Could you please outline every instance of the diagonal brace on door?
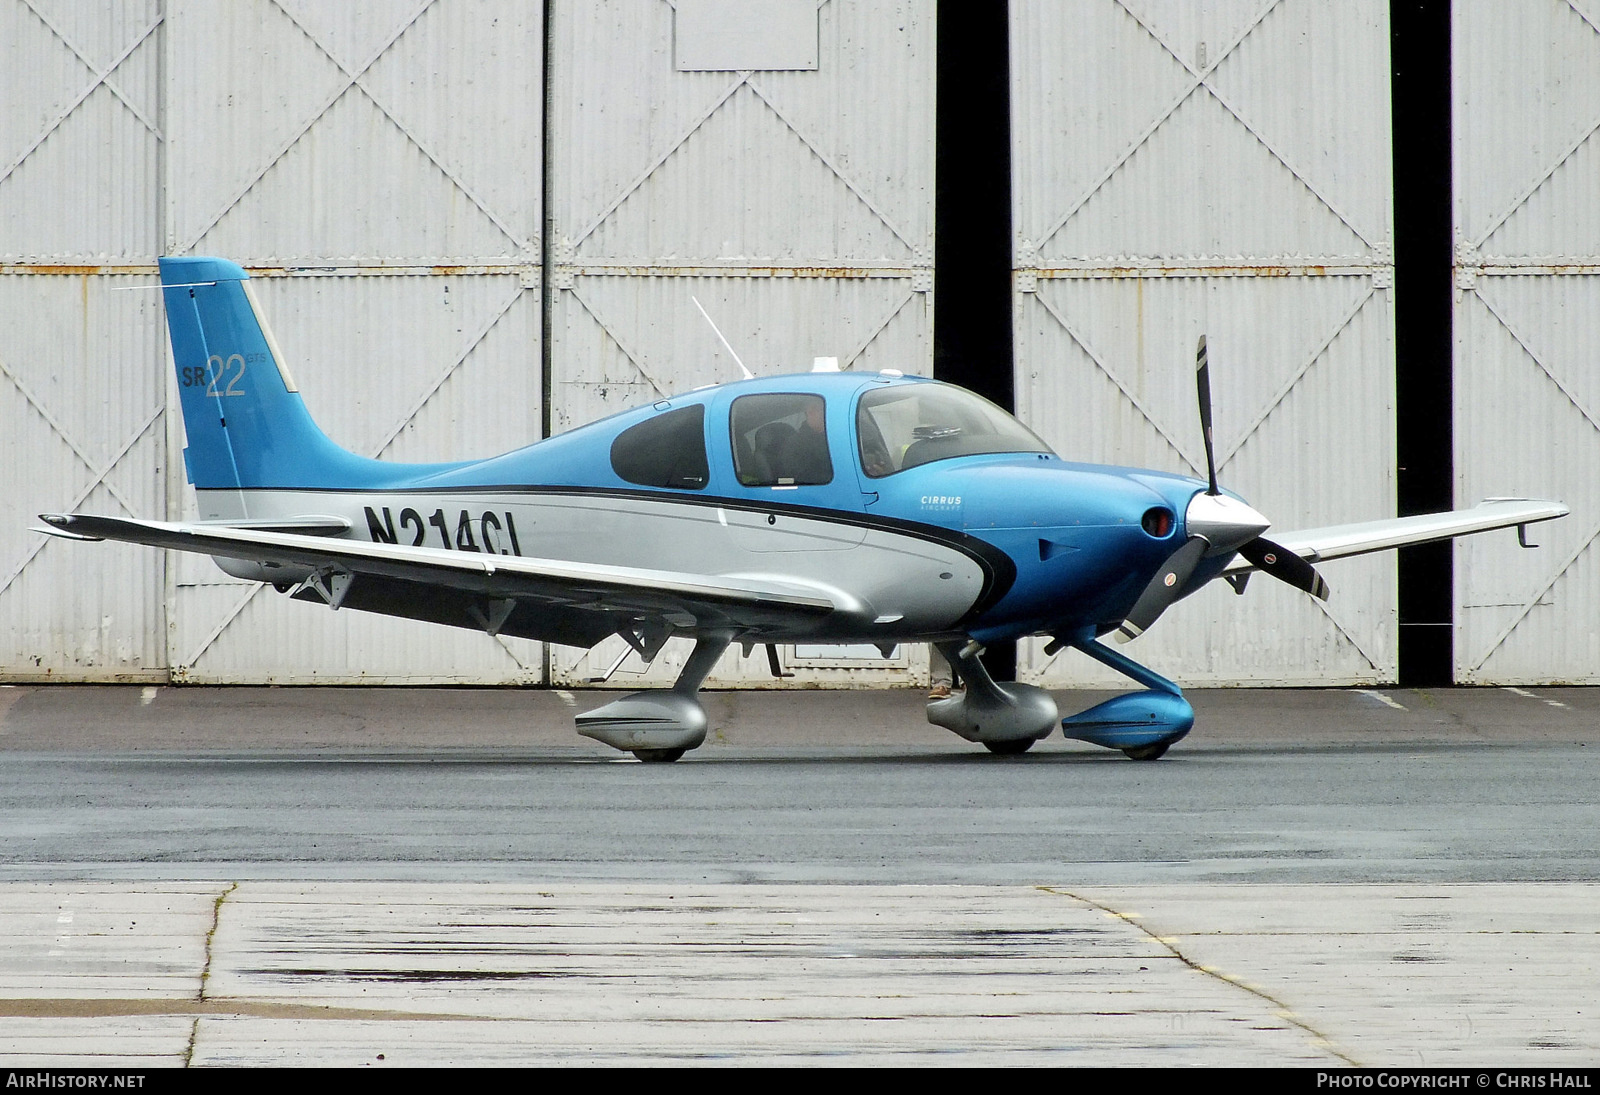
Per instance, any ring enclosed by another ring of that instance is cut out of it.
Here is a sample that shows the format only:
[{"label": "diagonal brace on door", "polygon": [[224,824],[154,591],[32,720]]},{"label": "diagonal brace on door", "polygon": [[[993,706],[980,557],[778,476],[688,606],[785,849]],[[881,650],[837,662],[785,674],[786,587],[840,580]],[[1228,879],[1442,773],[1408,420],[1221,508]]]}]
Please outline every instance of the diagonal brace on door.
[{"label": "diagonal brace on door", "polygon": [[[1498,215],[1490,219],[1488,226],[1470,245],[1470,250],[1479,250],[1495,232],[1521,208],[1525,205],[1527,201],[1553,177],[1556,171],[1572,157],[1600,128],[1600,117],[1597,117],[1568,145],[1547,170],[1542,173]],[[1600,37],[1600,26],[1572,0],[1566,0],[1567,5],[1591,31]]]},{"label": "diagonal brace on door", "polygon": [[1038,302],[1076,344],[1080,347],[1093,363],[1113,384],[1156,433],[1197,476],[1205,473],[1202,465],[1190,457],[1172,435],[1157,422],[1153,414],[1140,398],[1122,381],[1106,362],[1105,357],[1092,346],[1085,335],[1081,332],[1042,294],[1034,294]]},{"label": "diagonal brace on door", "polygon": [[[71,53],[92,72],[97,72],[98,68],[82,49],[53,21],[38,6],[35,0],[20,0]],[[162,134],[158,126],[138,107],[112,78],[110,74],[117,66],[113,65],[100,81],[152,134],[161,140]],[[163,16],[158,16],[148,29],[139,36],[140,42],[162,22]]]},{"label": "diagonal brace on door", "polygon": [[1202,68],[1193,65],[1171,47],[1137,14],[1129,9],[1123,0],[1115,0],[1119,7],[1189,75],[1189,82],[1123,151],[1033,244],[1040,248],[1061,230],[1133,157],[1194,93],[1202,88],[1231,116],[1323,206],[1369,249],[1376,246],[1337,205],[1288,160],[1211,82],[1215,73],[1259,27],[1269,14],[1281,5],[1282,0],[1269,0],[1244,29],[1217,57]]},{"label": "diagonal brace on door", "polygon": [[155,30],[161,24],[163,16],[159,16],[147,26],[103,69],[90,65],[95,79],[73,99],[55,118],[51,120],[27,147],[0,172],[0,182],[4,182],[12,174],[58,129],[95,90],[107,82],[109,77]]},{"label": "diagonal brace on door", "polygon": [[841,359],[841,368],[847,370],[852,368],[855,362],[887,328],[894,319],[905,309],[906,305],[923,295],[911,288],[902,299],[893,307],[860,344]]},{"label": "diagonal brace on door", "polygon": [[[1304,600],[1309,600],[1313,607],[1322,613],[1335,629],[1368,664],[1374,671],[1381,674],[1393,670],[1394,666],[1381,666],[1378,660],[1356,637],[1352,629],[1337,617],[1330,608],[1327,602],[1317,598],[1305,597]],[[1398,616],[1389,617],[1397,621]]]},{"label": "diagonal brace on door", "polygon": [[1218,461],[1219,471],[1239,452],[1271,414],[1323,356],[1331,345],[1348,327],[1376,293],[1369,278],[1361,280],[1365,289],[1298,369],[1294,371],[1248,425],[1235,444],[1227,448]]},{"label": "diagonal brace on door", "polygon": [[[249,588],[202,641],[187,660],[173,663],[172,668],[177,671],[175,679],[185,679],[188,670],[192,669],[240,615],[268,586],[260,583],[250,583]],[[529,673],[533,669],[513,651],[504,636],[496,634],[491,636],[520,672]]]},{"label": "diagonal brace on door", "polygon": [[[100,468],[90,467],[91,480],[64,509],[68,512],[75,511],[95,489],[104,483],[110,493],[119,501],[130,516],[137,516],[136,512],[106,478],[122,459],[145,435],[155,423],[164,417],[165,407],[158,407],[131,438]],[[37,541],[18,564],[0,583],[0,595],[19,577],[51,538],[39,537]]]},{"label": "diagonal brace on door", "polygon": [[567,295],[576,300],[600,328],[604,335],[613,342],[645,381],[650,384],[660,398],[669,398],[672,393],[667,386],[663,385],[644,365],[641,355],[624,343],[610,324],[601,315],[594,305],[575,289],[567,291]]},{"label": "diagonal brace on door", "polygon": [[[1254,417],[1235,443],[1218,454],[1218,471],[1222,470],[1239,452],[1271,414],[1297,385],[1375,295],[1370,279],[1363,278],[1364,290],[1334,325],[1330,331]],[[1037,300],[1068,335],[1088,356],[1177,455],[1198,476],[1205,474],[1202,463],[1190,457],[1176,439],[1158,423],[1150,410],[1108,364],[1105,356],[1092,347],[1088,340],[1044,294],[1034,294]]]},{"label": "diagonal brace on door", "polygon": [[384,436],[373,453],[374,458],[382,458],[383,454],[399,435],[415,418],[433,397],[456,372],[490,332],[523,296],[525,289],[518,283],[513,291],[504,302],[487,320],[468,341],[465,347],[428,387],[399,420]]},{"label": "diagonal brace on door", "polygon": [[[277,0],[273,1],[324,56],[338,68],[350,82],[345,89],[352,86],[361,92],[386,119],[438,170],[455,186],[524,254],[532,254],[537,247],[507,225],[458,173],[453,170],[413,132],[404,125],[373,92],[366,82],[366,73],[377,58],[361,67],[359,72],[353,71],[329,50]],[[426,6],[415,14],[401,33],[415,23],[426,10]],[[390,47],[401,36],[397,36],[389,41]]]},{"label": "diagonal brace on door", "polygon": [[1150,37],[1198,82],[1195,87],[1201,86],[1319,202],[1326,208],[1369,249],[1375,246],[1336,205],[1309,180],[1304,173],[1296,169],[1283,152],[1277,148],[1253,125],[1244,117],[1210,80],[1219,67],[1259,26],[1270,12],[1280,6],[1282,0],[1274,0],[1216,62],[1203,70],[1193,65],[1156,33],[1154,29],[1126,6],[1125,0],[1115,0]]},{"label": "diagonal brace on door", "polygon": [[1600,523],[1589,529],[1578,541],[1578,545],[1566,558],[1547,581],[1540,587],[1533,597],[1524,603],[1511,621],[1501,632],[1480,658],[1472,665],[1469,671],[1474,673],[1482,669],[1489,659],[1506,641],[1513,632],[1542,600],[1562,577],[1576,564],[1578,560],[1600,537]]},{"label": "diagonal brace on door", "polygon": [[812,140],[774,103],[769,96],[753,78],[747,81],[751,90],[760,100],[806,147],[898,239],[909,249],[916,253],[917,246],[870,198],[860,186],[855,182]]},{"label": "diagonal brace on door", "polygon": [[1600,418],[1583,404],[1576,393],[1556,375],[1530,346],[1528,342],[1516,328],[1476,287],[1472,292],[1479,302],[1510,336],[1533,363],[1593,428],[1600,432]]},{"label": "diagonal brace on door", "polygon": [[[0,374],[10,381],[23,398],[44,421],[57,437],[89,471],[94,472],[95,466],[88,454],[76,443],[57,420],[5,362],[0,358]],[[135,509],[113,484],[107,483],[107,488],[130,515],[135,515]],[[141,427],[140,434],[148,427],[148,422],[145,427]],[[162,411],[158,407],[157,416]]]},{"label": "diagonal brace on door", "polygon": [[1490,219],[1487,226],[1469,246],[1471,250],[1481,249],[1492,235],[1517,213],[1530,199],[1552,179],[1557,171],[1575,155],[1578,150],[1600,130],[1600,117],[1596,117],[1582,132],[1578,138],[1569,144],[1551,166],[1543,172],[1498,215]]},{"label": "diagonal brace on door", "polygon": [[[1146,128],[1142,130],[1114,162],[1101,173],[1033,245],[1040,248],[1059,231],[1137,152],[1149,139],[1205,81],[1243,42],[1278,4],[1281,0],[1269,0],[1266,4],[1226,48],[1197,75],[1192,67],[1184,65],[1191,75],[1191,82],[1178,93]],[[1121,0],[1116,0],[1118,6],[1170,54],[1165,45]]]},{"label": "diagonal brace on door", "polygon": [[[334,61],[345,79],[331,95],[324,97],[309,119],[286,141],[280,144],[261,169],[232,194],[212,216],[174,252],[187,253],[230,212],[325,115],[340,98],[365,74],[436,0],[421,0],[410,17],[389,35],[365,61],[352,72]],[[286,18],[326,55],[326,50],[280,5],[274,4]]]},{"label": "diagonal brace on door", "polygon": [[574,249],[596,230],[673,155],[677,152],[734,93],[749,80],[751,72],[742,72],[719,93],[705,110],[696,117],[676,139],[667,143],[666,147],[653,157],[646,168],[620,191],[570,242],[569,246]]}]

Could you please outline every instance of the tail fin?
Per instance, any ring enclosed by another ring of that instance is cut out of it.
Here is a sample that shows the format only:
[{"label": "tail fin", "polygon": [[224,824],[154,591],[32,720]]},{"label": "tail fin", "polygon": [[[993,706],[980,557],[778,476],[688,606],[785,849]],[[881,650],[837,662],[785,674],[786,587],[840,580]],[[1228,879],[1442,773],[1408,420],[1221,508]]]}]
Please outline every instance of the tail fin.
[{"label": "tail fin", "polygon": [[197,257],[163,258],[159,262],[188,445],[184,453],[189,479],[197,489],[244,489],[262,487],[373,487],[390,484],[415,468],[366,459],[339,447],[317,427],[296,388],[282,354],[262,318],[244,269],[224,259]]}]

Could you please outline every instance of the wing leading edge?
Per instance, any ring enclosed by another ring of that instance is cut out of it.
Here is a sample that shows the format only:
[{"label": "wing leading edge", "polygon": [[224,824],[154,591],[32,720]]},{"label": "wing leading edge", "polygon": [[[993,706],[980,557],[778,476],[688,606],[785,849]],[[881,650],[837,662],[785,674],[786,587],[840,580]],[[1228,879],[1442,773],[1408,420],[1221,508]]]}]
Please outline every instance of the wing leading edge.
[{"label": "wing leading edge", "polygon": [[[1559,502],[1528,499],[1489,499],[1470,509],[1331,526],[1272,535],[1275,542],[1306,560],[1315,562],[1427,543],[1490,530],[1520,526],[1564,517],[1570,510]],[[1253,571],[1257,567],[1244,557],[1235,557],[1223,571],[1225,575]]]},{"label": "wing leading edge", "polygon": [[[234,526],[144,521],[76,514],[45,514],[40,532],[75,539],[109,539],[312,572],[312,585],[332,605],[344,603],[343,589],[365,577],[456,595],[467,612],[481,600],[478,618],[489,619],[497,611],[492,602],[517,602],[563,610],[585,610],[612,620],[638,616],[661,618],[686,633],[702,627],[741,628],[804,627],[836,613],[857,614],[867,609],[839,591],[797,582],[738,576],[701,575],[558,560],[432,549]],[[593,631],[602,636],[614,630],[610,623]]]}]

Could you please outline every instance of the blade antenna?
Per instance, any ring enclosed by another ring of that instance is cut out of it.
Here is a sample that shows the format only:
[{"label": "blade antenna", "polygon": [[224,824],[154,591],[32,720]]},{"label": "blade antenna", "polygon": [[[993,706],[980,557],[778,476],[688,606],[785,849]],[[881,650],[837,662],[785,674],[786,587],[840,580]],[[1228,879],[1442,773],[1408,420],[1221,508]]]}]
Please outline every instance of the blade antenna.
[{"label": "blade antenna", "polygon": [[695,296],[691,296],[691,300],[699,311],[740,369],[744,379],[753,379],[753,374],[744,364],[737,353],[701,304]]},{"label": "blade antenna", "polygon": [[1200,417],[1202,429],[1209,484],[1207,493],[1213,496],[1220,495],[1215,462],[1207,347],[1206,335],[1200,335],[1196,358],[1196,382]]}]

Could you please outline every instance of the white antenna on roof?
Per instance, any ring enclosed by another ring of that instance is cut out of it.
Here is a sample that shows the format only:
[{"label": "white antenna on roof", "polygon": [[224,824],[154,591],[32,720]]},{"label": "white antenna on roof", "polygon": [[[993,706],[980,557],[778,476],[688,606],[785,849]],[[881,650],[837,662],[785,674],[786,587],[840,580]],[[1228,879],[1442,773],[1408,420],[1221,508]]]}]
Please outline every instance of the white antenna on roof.
[{"label": "white antenna on roof", "polygon": [[738,366],[745,379],[753,379],[753,374],[744,364],[736,352],[696,297],[690,296],[693,302]]}]

